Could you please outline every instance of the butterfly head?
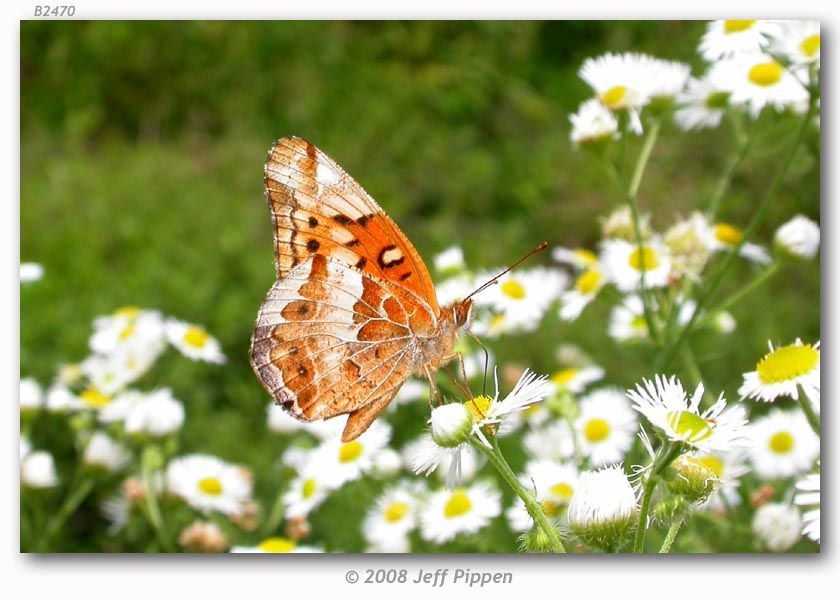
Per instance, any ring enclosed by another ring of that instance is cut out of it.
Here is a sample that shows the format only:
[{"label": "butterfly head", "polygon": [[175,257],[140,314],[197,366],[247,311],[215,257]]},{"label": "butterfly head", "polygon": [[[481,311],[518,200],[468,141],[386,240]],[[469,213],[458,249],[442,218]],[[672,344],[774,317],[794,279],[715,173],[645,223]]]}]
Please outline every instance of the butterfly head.
[{"label": "butterfly head", "polygon": [[452,306],[453,318],[457,329],[461,329],[468,326],[472,316],[473,301],[469,298],[465,300],[455,302]]}]

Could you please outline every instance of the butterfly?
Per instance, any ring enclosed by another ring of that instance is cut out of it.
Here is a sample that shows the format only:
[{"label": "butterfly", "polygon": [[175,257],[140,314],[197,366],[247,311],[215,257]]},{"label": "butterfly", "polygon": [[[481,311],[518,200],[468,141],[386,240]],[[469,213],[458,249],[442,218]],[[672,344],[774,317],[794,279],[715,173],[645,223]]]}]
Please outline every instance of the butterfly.
[{"label": "butterfly", "polygon": [[348,415],[341,439],[346,443],[360,436],[383,411],[409,377],[416,374],[427,377],[434,391],[434,372],[458,355],[454,351],[457,335],[468,326],[473,302],[468,298],[440,307],[428,268],[407,237],[364,189],[327,155],[306,140],[288,136],[276,142],[269,151],[264,171],[265,192],[274,230],[276,280],[259,309],[251,342],[250,359],[254,372],[275,401],[297,419],[311,421]]}]

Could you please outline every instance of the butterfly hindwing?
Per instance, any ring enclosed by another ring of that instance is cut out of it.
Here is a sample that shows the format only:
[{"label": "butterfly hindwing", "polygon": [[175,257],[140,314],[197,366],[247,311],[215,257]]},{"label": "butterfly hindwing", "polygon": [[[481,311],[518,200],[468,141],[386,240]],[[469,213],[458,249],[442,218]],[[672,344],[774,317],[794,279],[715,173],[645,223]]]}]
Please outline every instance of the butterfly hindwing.
[{"label": "butterfly hindwing", "polygon": [[411,316],[429,309],[414,302],[412,293],[401,296],[391,284],[338,261],[317,254],[301,262],[273,285],[259,312],[252,342],[251,357],[252,366],[267,390],[293,415],[304,420],[322,419],[349,413],[348,430],[367,423],[356,435],[365,429],[410,375],[413,369]]}]

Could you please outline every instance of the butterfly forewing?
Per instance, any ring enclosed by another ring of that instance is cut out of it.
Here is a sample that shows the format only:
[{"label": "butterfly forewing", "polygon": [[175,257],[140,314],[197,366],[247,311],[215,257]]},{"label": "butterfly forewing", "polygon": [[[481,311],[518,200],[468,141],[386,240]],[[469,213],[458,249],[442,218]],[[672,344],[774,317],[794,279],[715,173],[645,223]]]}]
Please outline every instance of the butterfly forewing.
[{"label": "butterfly forewing", "polygon": [[268,391],[296,417],[310,421],[349,413],[343,439],[353,439],[364,431],[389,402],[416,367],[418,337],[434,335],[440,313],[429,271],[406,237],[365,191],[330,158],[300,138],[285,138],[276,143],[269,154],[265,169],[266,193],[274,225],[277,280],[260,308],[252,342],[251,359],[253,368]]}]

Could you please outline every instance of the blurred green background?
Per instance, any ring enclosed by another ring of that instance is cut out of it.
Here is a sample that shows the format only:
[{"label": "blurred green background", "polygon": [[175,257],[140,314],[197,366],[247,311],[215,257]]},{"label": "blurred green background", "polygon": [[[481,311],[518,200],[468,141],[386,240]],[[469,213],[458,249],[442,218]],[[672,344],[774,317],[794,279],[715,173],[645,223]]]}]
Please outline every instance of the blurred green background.
[{"label": "blurred green background", "polygon": [[[553,244],[592,246],[599,238],[598,218],[620,204],[621,196],[591,156],[570,147],[568,115],[591,94],[575,74],[585,58],[606,52],[641,51],[703,67],[694,50],[705,26],[699,22],[26,22],[21,23],[21,260],[43,263],[45,279],[21,289],[21,374],[49,382],[59,364],[85,358],[92,318],[130,303],[203,324],[220,339],[230,362],[221,368],[172,357],[151,374],[152,382],[171,386],[186,405],[188,422],[183,435],[183,451],[205,451],[268,473],[282,444],[264,428],[268,399],[247,364],[249,339],[256,311],[273,278],[270,222],[262,191],[262,164],[273,140],[291,134],[307,138],[336,159],[393,216],[427,259],[455,242],[463,246],[470,267],[506,266],[544,238]],[[694,340],[701,366],[715,393],[724,389],[734,397],[742,372],[751,369],[768,342],[819,338],[819,266],[817,262],[785,272],[733,310],[740,328],[730,337],[703,336]],[[639,194],[642,206],[660,229],[700,207],[732,150],[729,130],[684,134],[667,124]],[[626,386],[649,374],[645,352],[620,348],[605,335],[609,306],[601,300],[571,326],[551,318],[538,333],[513,338],[493,348],[501,359],[553,371],[555,347],[562,342],[576,342],[606,368],[608,382]],[[760,142],[738,175],[721,211],[724,219],[743,226],[768,183],[791,125],[783,117],[763,126]],[[766,244],[774,228],[799,211],[819,221],[818,139],[799,158],[759,237]],[[357,491],[329,501],[322,511],[364,509],[374,491]],[[395,432],[397,446],[420,430],[422,414],[408,406],[396,417],[412,424]],[[74,524],[88,533],[73,536],[76,550],[101,548],[91,540],[102,528],[93,520]],[[257,480],[257,494],[269,498],[279,481]],[[354,533],[342,547],[350,550],[360,543]]]}]

